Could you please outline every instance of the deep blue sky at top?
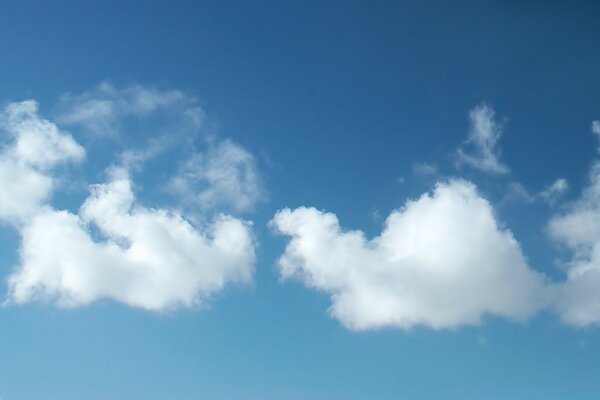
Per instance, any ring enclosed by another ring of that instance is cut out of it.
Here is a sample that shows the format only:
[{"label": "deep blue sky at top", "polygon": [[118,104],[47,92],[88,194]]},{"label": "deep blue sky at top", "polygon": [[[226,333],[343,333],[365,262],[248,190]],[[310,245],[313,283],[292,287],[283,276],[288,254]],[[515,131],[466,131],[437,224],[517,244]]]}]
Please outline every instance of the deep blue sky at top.
[{"label": "deep blue sky at top", "polygon": [[[402,191],[387,199],[395,178],[408,172],[415,161],[447,161],[447,154],[465,138],[468,109],[482,101],[490,102],[509,121],[503,143],[505,162],[513,167],[513,178],[542,186],[559,175],[581,181],[587,158],[579,156],[582,148],[590,148],[589,121],[595,117],[598,99],[596,6],[582,2],[574,6],[543,2],[456,2],[452,4],[413,2],[340,3],[234,2],[215,3],[193,2],[160,3],[108,2],[89,4],[68,1],[51,7],[40,1],[5,4],[1,19],[3,58],[0,73],[5,99],[37,98],[43,105],[55,100],[57,93],[82,91],[99,81],[157,83],[179,88],[200,97],[208,112],[217,117],[223,134],[232,135],[253,149],[265,152],[278,167],[285,161],[285,173],[272,178],[274,191],[292,181],[299,192],[281,203],[316,203],[314,189],[319,187],[319,199],[340,199],[335,203],[323,202],[322,207],[336,206],[349,196],[360,210],[386,200],[384,208],[394,207]],[[336,168],[322,168],[323,164],[334,164]]]},{"label": "deep blue sky at top", "polygon": [[[232,137],[258,156],[270,198],[252,215],[260,244],[254,288],[228,289],[209,309],[159,316],[106,303],[74,311],[60,311],[38,305],[0,309],[0,399],[189,399],[393,399],[397,398],[528,399],[587,399],[600,390],[597,380],[600,342],[597,330],[578,330],[559,325],[554,319],[540,316],[524,325],[491,319],[482,327],[449,332],[385,330],[373,333],[349,333],[326,315],[327,297],[290,282],[279,284],[274,264],[285,244],[264,226],[278,208],[311,205],[336,212],[343,226],[377,234],[382,221],[372,216],[376,211],[383,215],[432,187],[434,179],[413,175],[413,163],[434,163],[442,176],[461,176],[473,180],[493,203],[500,203],[510,182],[518,182],[536,193],[562,176],[572,184],[567,197],[576,198],[597,151],[589,124],[600,117],[600,4],[593,2],[495,1],[425,2],[421,1],[377,2],[267,1],[253,2],[13,1],[0,4],[0,102],[38,99],[43,113],[51,113],[56,97],[65,92],[80,93],[106,80],[121,85],[136,83],[176,88],[197,97],[222,136]],[[454,166],[452,154],[468,134],[468,110],[485,100],[506,123],[501,143],[502,159],[512,170],[508,176],[493,178]],[[502,220],[517,236],[535,268],[551,272],[557,251],[543,233],[549,212],[545,205],[510,204],[497,208]],[[1,262],[3,277],[17,260],[12,252]],[[4,241],[16,240],[8,230],[0,236]]]}]

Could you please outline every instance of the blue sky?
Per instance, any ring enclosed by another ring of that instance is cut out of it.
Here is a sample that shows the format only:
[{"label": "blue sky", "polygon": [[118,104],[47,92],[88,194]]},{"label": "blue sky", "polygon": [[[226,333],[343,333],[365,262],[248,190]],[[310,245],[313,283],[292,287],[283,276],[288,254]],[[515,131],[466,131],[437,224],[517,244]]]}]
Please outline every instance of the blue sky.
[{"label": "blue sky", "polygon": [[90,399],[593,399],[600,391],[598,380],[600,348],[600,122],[600,107],[599,6],[592,2],[489,1],[439,2],[175,2],[15,2],[5,2],[0,13],[0,145],[0,269],[2,273],[0,320],[0,399]]}]

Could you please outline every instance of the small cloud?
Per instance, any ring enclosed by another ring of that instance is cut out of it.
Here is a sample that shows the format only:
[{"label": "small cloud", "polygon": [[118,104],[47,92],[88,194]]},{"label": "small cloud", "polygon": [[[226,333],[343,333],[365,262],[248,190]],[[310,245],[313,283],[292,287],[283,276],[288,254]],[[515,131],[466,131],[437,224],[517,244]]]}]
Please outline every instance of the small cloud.
[{"label": "small cloud", "polygon": [[471,128],[467,139],[461,148],[457,150],[458,160],[458,165],[465,164],[487,173],[496,174],[505,174],[509,172],[509,168],[499,161],[500,151],[496,148],[499,140],[502,134],[501,126],[495,120],[495,111],[489,106],[484,103],[482,103],[471,110],[469,114]]},{"label": "small cloud", "polygon": [[[596,120],[592,122],[592,132],[597,135],[600,140],[600,121]],[[600,154],[600,147],[598,147],[598,151]]]},{"label": "small cloud", "polygon": [[251,211],[256,204],[265,198],[265,193],[260,175],[257,170],[255,157],[241,146],[230,140],[226,140],[210,145],[206,152],[199,152],[194,154],[182,164],[176,176],[171,179],[167,187],[171,191],[179,195],[184,206],[205,210],[220,206],[229,207],[237,212]]},{"label": "small cloud", "polygon": [[161,110],[166,111],[172,115],[176,114],[179,121],[185,120],[192,131],[197,130],[202,123],[204,114],[194,98],[187,96],[182,91],[169,89],[164,90],[138,85],[133,85],[120,88],[114,86],[110,83],[104,82],[94,89],[77,95],[67,94],[63,95],[60,102],[57,120],[61,125],[79,127],[85,132],[96,137],[102,137],[117,138],[122,130],[123,119],[131,117],[141,119]]},{"label": "small cloud", "polygon": [[517,202],[532,203],[536,200],[536,196],[530,193],[525,187],[525,186],[520,183],[516,182],[510,182],[508,186],[507,194],[504,198],[505,201]]},{"label": "small cloud", "polygon": [[555,182],[539,194],[542,199],[550,204],[554,204],[555,201],[567,191],[569,187],[568,182],[563,178],[559,178]]},{"label": "small cloud", "polygon": [[600,135],[600,121],[596,120],[592,122],[592,131],[596,134]]},{"label": "small cloud", "polygon": [[382,221],[383,221],[383,217],[379,209],[374,209],[370,214],[372,221],[378,223]]},{"label": "small cloud", "polygon": [[536,193],[532,193],[522,184],[518,182],[510,182],[507,188],[507,192],[502,202],[523,202],[529,204],[542,200],[551,205],[552,205],[567,191],[569,186],[565,178],[560,178],[547,187],[543,191]]},{"label": "small cloud", "polygon": [[428,163],[413,163],[413,173],[418,176],[429,176],[436,175],[438,172],[436,166],[433,165]]}]

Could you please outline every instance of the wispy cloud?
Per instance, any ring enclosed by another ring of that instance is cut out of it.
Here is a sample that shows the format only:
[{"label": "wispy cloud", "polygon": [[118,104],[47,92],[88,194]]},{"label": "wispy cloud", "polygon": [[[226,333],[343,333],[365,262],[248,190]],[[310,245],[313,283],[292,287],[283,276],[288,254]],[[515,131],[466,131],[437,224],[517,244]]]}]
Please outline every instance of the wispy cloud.
[{"label": "wispy cloud", "polygon": [[423,162],[421,163],[413,163],[412,166],[413,172],[415,175],[424,177],[425,176],[432,176],[437,174],[438,172],[437,168],[435,165]]},{"label": "wispy cloud", "polygon": [[510,182],[508,185],[507,192],[502,202],[532,203],[535,201],[537,196],[535,194],[531,194],[524,185],[518,182]]},{"label": "wispy cloud", "polygon": [[156,88],[139,85],[132,85],[119,88],[105,81],[93,90],[79,94],[66,94],[62,96],[58,109],[57,122],[65,126],[79,127],[89,134],[99,137],[106,137],[117,138],[123,127],[123,120],[127,118],[145,118],[154,113],[161,111],[177,117],[179,121],[184,121],[190,125],[191,130],[198,129],[203,122],[204,114],[201,108],[196,104],[196,100],[177,90],[167,89],[161,90]]},{"label": "wispy cloud", "polygon": [[539,195],[543,200],[553,205],[569,188],[568,182],[563,178],[559,178],[545,189]]},{"label": "wispy cloud", "polygon": [[569,188],[568,182],[563,178],[559,178],[539,192],[535,193],[531,193],[524,185],[518,182],[510,182],[508,185],[507,193],[503,201],[518,202],[522,202],[530,204],[541,200],[551,205],[555,205],[558,200],[564,195]]},{"label": "wispy cloud", "polygon": [[[596,121],[593,121],[591,126],[592,130],[592,131],[600,140],[600,121]],[[598,152],[600,152],[600,147],[598,147]]]},{"label": "wispy cloud", "polygon": [[486,104],[482,103],[471,110],[469,114],[471,128],[467,139],[463,145],[457,152],[459,165],[464,164],[475,168],[487,173],[496,174],[505,174],[509,172],[509,168],[500,161],[500,152],[497,148],[498,142],[502,134],[502,127],[496,122],[494,110]]},{"label": "wispy cloud", "polygon": [[197,152],[181,165],[177,174],[169,182],[168,189],[178,195],[184,205],[202,210],[213,208],[217,205],[231,208],[238,212],[251,211],[257,202],[265,199],[265,192],[262,181],[258,173],[254,156],[243,148],[230,140],[226,140],[209,144],[206,152]]}]

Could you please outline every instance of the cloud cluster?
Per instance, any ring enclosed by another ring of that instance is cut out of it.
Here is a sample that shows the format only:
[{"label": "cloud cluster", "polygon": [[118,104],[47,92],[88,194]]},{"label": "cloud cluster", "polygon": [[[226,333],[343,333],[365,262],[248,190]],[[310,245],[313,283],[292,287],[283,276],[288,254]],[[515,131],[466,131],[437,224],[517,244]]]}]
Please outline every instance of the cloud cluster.
[{"label": "cloud cluster", "polygon": [[331,314],[349,328],[359,330],[391,326],[406,328],[421,325],[438,329],[478,323],[485,314],[494,315],[521,320],[547,305],[548,297],[544,277],[530,268],[511,232],[499,227],[489,203],[480,196],[473,185],[460,179],[438,184],[432,194],[426,194],[390,214],[381,235],[368,240],[361,231],[346,231],[341,228],[335,215],[311,208],[285,209],[278,212],[270,224],[278,233],[292,237],[278,263],[282,277],[297,277],[310,286],[330,294],[332,301]]},{"label": "cloud cluster", "polygon": [[[474,185],[460,179],[438,183],[432,194],[425,194],[390,214],[380,235],[368,240],[361,231],[347,231],[341,227],[335,214],[304,207],[280,210],[270,223],[273,230],[291,238],[278,262],[282,278],[296,277],[308,286],[330,294],[332,303],[330,313],[348,328],[358,330],[392,326],[407,329],[418,325],[438,329],[478,323],[485,314],[515,319],[523,319],[542,309],[553,309],[566,324],[580,327],[600,324],[600,160],[591,167],[590,181],[579,200],[565,207],[550,219],[548,230],[551,237],[571,250],[573,257],[566,265],[566,280],[554,283],[545,276],[529,267],[511,231],[501,228],[495,219],[491,205],[477,193]],[[500,173],[509,170],[498,162],[494,149],[501,133],[493,119],[494,112],[483,104],[471,111],[472,130],[468,140],[475,143],[476,155],[468,155],[461,150],[459,154],[464,162],[488,172]],[[561,177],[538,194],[530,194],[520,183],[509,184],[509,196],[531,203],[538,199],[554,204],[569,188],[567,181]],[[592,132],[600,136],[600,125],[596,120],[592,125]]]},{"label": "cloud cluster", "polygon": [[501,126],[496,122],[494,109],[483,103],[470,110],[469,115],[471,126],[468,138],[462,148],[458,149],[458,160],[459,164],[465,164],[487,173],[500,174],[505,174],[509,172],[509,168],[499,160],[500,154],[496,147],[499,140],[502,134]]},{"label": "cloud cluster", "polygon": [[[13,225],[21,235],[20,263],[9,277],[9,302],[22,303],[33,301],[51,302],[64,307],[77,307],[101,299],[111,299],[133,306],[156,311],[200,305],[231,282],[246,282],[251,279],[255,260],[254,253],[255,243],[250,222],[218,213],[213,220],[201,226],[194,225],[182,214],[174,209],[146,207],[136,199],[129,169],[131,157],[122,157],[123,164],[109,168],[108,182],[90,186],[90,194],[78,211],[56,209],[52,206],[51,196],[57,185],[58,166],[83,161],[86,153],[70,134],[60,130],[54,123],[40,117],[34,101],[9,104],[0,117],[1,128],[9,136],[0,155],[0,183],[3,188],[0,198],[0,219]],[[132,101],[128,112],[145,114],[174,101],[183,101],[177,92],[162,94],[137,87],[119,90],[109,87],[100,88],[113,96],[116,103]],[[105,104],[90,97],[80,111],[80,121],[106,120],[109,107],[96,116],[98,104]],[[133,97],[116,101],[118,93],[130,93]],[[221,205],[216,200],[211,204],[213,211]],[[214,157],[215,169],[219,167],[217,153]]]},{"label": "cloud cluster", "polygon": [[[178,208],[152,208],[138,198],[132,176],[175,143],[164,136],[150,136],[146,148],[125,148],[107,169],[107,181],[89,186],[89,193],[78,209],[57,209],[51,201],[61,175],[86,159],[86,151],[73,136],[39,115],[37,102],[29,101],[9,104],[0,114],[0,129],[5,135],[0,153],[0,221],[16,229],[21,236],[20,261],[8,278],[9,302],[20,304],[37,300],[64,307],[79,307],[104,298],[152,311],[200,306],[230,283],[251,281],[255,263],[255,242],[251,222],[225,214],[221,211],[248,212],[266,195],[254,155],[235,142],[208,136],[197,149],[193,138],[201,124],[202,112],[183,92],[134,86],[120,89],[104,83],[93,91],[63,98],[59,121],[74,128],[118,139],[127,116],[154,121],[158,111],[169,113],[171,132],[179,138],[192,134],[183,144],[188,150],[164,182],[171,195],[176,196]],[[564,282],[553,282],[529,266],[514,235],[497,221],[491,204],[479,194],[474,184],[457,178],[440,182],[429,192],[390,213],[379,236],[368,239],[363,232],[343,229],[335,214],[305,207],[279,210],[269,224],[274,231],[291,238],[278,262],[281,277],[296,278],[331,297],[330,314],[351,330],[397,327],[404,329],[420,326],[441,329],[477,324],[487,315],[522,320],[543,309],[552,308],[565,323],[577,326],[600,324],[600,162],[596,162],[590,172],[590,181],[581,198],[550,219],[548,233],[572,251]],[[496,145],[501,133],[490,107],[481,104],[470,112],[472,128],[466,146],[459,150],[460,161],[490,173],[506,173],[509,169],[499,161]],[[559,179],[534,196],[518,183],[509,184],[511,195],[532,202],[539,198],[553,204],[569,187],[565,179]],[[438,171],[430,164],[414,164],[415,174],[435,175]],[[592,123],[592,132],[600,135],[600,124]]]}]

